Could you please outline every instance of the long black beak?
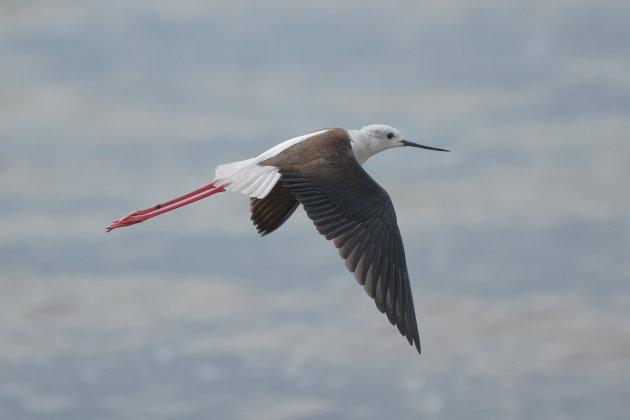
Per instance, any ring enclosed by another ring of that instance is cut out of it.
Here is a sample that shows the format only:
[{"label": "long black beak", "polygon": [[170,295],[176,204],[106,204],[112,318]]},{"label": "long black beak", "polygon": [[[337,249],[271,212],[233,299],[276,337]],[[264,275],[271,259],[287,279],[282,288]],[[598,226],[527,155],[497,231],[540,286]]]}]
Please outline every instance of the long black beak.
[{"label": "long black beak", "polygon": [[402,144],[405,146],[409,146],[421,148],[431,150],[437,151],[450,152],[449,150],[422,145],[417,143],[405,140],[401,140]]}]

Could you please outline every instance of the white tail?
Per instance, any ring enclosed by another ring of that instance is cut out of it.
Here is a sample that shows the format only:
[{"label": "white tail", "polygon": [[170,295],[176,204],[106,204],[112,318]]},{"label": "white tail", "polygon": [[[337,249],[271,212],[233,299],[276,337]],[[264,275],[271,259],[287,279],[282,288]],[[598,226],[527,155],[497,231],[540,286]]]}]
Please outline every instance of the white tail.
[{"label": "white tail", "polygon": [[217,185],[223,184],[226,190],[237,191],[252,197],[263,198],[269,193],[280,177],[280,174],[277,168],[272,166],[261,166],[257,164],[259,158],[253,158],[242,161],[220,165],[216,170],[214,183]]}]

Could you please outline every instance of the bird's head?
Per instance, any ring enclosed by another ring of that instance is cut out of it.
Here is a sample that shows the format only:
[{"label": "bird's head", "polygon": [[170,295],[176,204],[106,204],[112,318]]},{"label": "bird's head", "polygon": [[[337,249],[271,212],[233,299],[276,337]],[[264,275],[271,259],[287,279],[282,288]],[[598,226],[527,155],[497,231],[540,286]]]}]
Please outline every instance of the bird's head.
[{"label": "bird's head", "polygon": [[357,160],[362,164],[371,156],[384,150],[396,147],[408,146],[422,148],[430,150],[443,151],[448,151],[448,150],[426,146],[410,141],[402,139],[399,131],[395,128],[381,124],[372,124],[364,127],[350,134],[352,141],[353,151]]}]

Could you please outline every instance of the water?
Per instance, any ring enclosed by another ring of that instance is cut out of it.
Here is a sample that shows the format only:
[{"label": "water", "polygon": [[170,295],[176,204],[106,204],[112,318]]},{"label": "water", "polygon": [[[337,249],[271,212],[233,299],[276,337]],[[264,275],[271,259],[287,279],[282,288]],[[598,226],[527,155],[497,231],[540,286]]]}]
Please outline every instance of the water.
[{"label": "water", "polygon": [[[630,197],[629,88],[628,5],[613,2],[429,4],[345,2],[239,4],[223,3],[20,1],[0,5],[0,338],[0,418],[189,419],[425,418],[434,419],[625,418],[630,370]],[[370,123],[392,124],[411,140],[452,150],[449,154],[398,149],[373,157],[365,167],[391,193],[405,243],[423,349],[418,357],[348,274],[334,247],[318,234],[301,210],[274,234],[259,239],[250,223],[246,197],[226,193],[134,227],[104,234],[110,220],[207,183],[216,165],[253,156],[285,139],[323,126],[357,128]]]}]

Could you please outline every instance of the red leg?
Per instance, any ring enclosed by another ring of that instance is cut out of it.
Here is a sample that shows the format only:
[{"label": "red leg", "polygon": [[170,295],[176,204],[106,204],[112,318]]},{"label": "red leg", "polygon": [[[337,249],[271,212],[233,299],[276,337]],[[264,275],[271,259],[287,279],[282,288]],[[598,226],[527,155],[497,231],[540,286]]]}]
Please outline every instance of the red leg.
[{"label": "red leg", "polygon": [[215,188],[213,182],[207,185],[184,195],[171,200],[143,210],[137,210],[120,219],[114,221],[107,229],[108,232],[114,229],[139,223],[156,216],[164,213],[192,203],[216,193],[225,191],[223,184]]}]

